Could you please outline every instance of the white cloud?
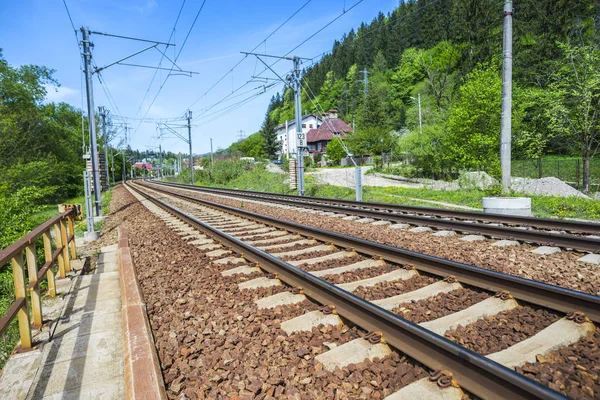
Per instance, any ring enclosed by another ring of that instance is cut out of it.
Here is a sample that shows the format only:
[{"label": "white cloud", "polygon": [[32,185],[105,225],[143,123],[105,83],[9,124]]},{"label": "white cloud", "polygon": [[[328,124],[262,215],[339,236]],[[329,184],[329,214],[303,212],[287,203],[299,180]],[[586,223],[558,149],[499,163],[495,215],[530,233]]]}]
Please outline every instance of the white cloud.
[{"label": "white cloud", "polygon": [[46,102],[50,103],[53,102],[74,102],[79,94],[79,90],[74,89],[64,86],[57,87],[57,86],[46,84],[44,85],[47,92],[46,98]]}]

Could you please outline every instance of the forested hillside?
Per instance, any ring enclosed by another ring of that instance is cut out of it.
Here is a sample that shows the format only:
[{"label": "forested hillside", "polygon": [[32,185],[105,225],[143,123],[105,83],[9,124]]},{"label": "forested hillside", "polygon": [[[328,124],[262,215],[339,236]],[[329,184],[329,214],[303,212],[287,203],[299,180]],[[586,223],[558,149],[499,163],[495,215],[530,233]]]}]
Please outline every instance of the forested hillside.
[{"label": "forested hillside", "polygon": [[[356,132],[348,138],[350,149],[357,155],[393,152],[410,158],[417,167],[432,172],[445,168],[480,169],[499,174],[499,134],[500,130],[503,2],[499,0],[406,0],[389,16],[381,14],[369,24],[363,24],[334,43],[332,51],[319,62],[306,68],[303,85],[303,109],[308,112],[337,108],[342,119],[356,124]],[[592,0],[522,0],[514,2],[513,158],[531,158],[549,154],[578,155],[587,161],[597,153],[600,133],[600,71],[599,2]],[[278,123],[293,118],[293,94],[288,90],[272,99],[269,117]],[[421,134],[419,130],[417,101],[420,95],[423,125]],[[368,75],[368,85],[363,84],[365,68]]]}]

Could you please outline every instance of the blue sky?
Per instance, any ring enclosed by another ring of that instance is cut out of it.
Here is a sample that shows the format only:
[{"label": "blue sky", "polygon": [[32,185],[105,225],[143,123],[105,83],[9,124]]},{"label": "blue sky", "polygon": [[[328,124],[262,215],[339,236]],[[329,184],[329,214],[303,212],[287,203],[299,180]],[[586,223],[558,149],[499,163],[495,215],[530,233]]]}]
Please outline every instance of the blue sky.
[{"label": "blue sky", "polygon": [[[252,75],[263,71],[264,66],[254,58],[248,57],[216,87],[204,95],[212,85],[244,57],[239,51],[250,51],[308,0],[272,1],[207,0],[177,62],[180,68],[200,72],[192,78],[174,75],[167,78],[168,71],[159,71],[150,86],[154,70],[115,65],[101,72],[111,100],[95,76],[94,81],[95,105],[109,108],[115,123],[127,122],[130,127],[130,145],[141,150],[162,145],[165,150],[187,152],[187,145],[176,138],[158,138],[155,121],[123,120],[118,117],[155,119],[181,117],[190,106],[194,116],[192,141],[194,153],[203,153],[210,150],[209,138],[213,138],[214,149],[224,148],[236,140],[241,129],[247,135],[259,130],[270,97],[283,87],[279,83],[261,96],[263,82],[248,82]],[[48,88],[49,101],[64,101],[80,108],[82,91],[79,49],[62,0],[0,0],[0,44],[5,58],[11,65],[32,64],[44,65],[56,70],[55,77],[62,86]],[[167,42],[183,0],[94,0],[66,0],[76,29],[86,24],[91,30]],[[358,0],[312,0],[291,20],[255,51],[283,55],[353,5]],[[398,0],[365,0],[292,53],[304,57],[313,57],[331,49],[334,40],[364,21],[371,21],[380,11],[386,14],[397,6]],[[147,47],[145,43],[93,35],[95,63],[100,67]],[[172,40],[177,45],[166,53],[171,59],[175,57],[200,7],[202,0],[187,0]],[[153,49],[124,62],[157,66],[162,56]],[[291,69],[291,61],[282,61],[273,67],[281,76]],[[164,81],[163,87],[154,104],[150,105]],[[161,67],[171,68],[170,64],[165,58]],[[228,95],[230,100],[214,105]],[[121,138],[117,137],[112,143],[117,146]],[[263,76],[274,77],[268,70]],[[227,108],[236,104],[237,108],[231,111]]]}]

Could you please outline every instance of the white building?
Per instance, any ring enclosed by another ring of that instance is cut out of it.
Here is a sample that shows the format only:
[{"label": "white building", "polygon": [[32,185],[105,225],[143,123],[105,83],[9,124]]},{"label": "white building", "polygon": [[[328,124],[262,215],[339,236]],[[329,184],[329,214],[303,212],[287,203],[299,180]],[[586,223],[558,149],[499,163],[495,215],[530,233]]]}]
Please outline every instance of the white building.
[{"label": "white building", "polygon": [[[294,120],[287,121],[275,128],[280,146],[279,158],[281,159],[282,155],[294,156],[297,151],[295,118]],[[302,117],[302,132],[306,134],[312,129],[319,127],[322,122],[323,121],[314,114],[309,114]]]}]

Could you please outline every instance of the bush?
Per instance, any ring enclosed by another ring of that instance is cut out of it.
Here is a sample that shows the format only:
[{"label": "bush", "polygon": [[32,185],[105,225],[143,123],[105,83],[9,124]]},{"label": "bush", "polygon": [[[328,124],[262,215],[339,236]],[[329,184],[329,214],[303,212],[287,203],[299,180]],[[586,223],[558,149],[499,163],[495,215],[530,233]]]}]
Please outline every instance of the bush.
[{"label": "bush", "polygon": [[315,153],[314,157],[314,161],[316,164],[320,162],[321,161],[323,156],[322,153],[316,152],[318,153]]},{"label": "bush", "polygon": [[380,171],[382,171],[383,167],[383,158],[380,156],[375,156],[373,159],[374,163],[374,167],[373,169],[379,172]]},{"label": "bush", "polygon": [[254,168],[254,164],[246,161],[224,160],[216,162],[214,168],[212,172],[212,182],[219,184],[226,184],[242,175],[245,172],[250,170]]},{"label": "bush", "polygon": [[309,156],[305,156],[304,159],[304,166],[305,168],[309,168],[313,166],[313,161],[311,157]]}]

